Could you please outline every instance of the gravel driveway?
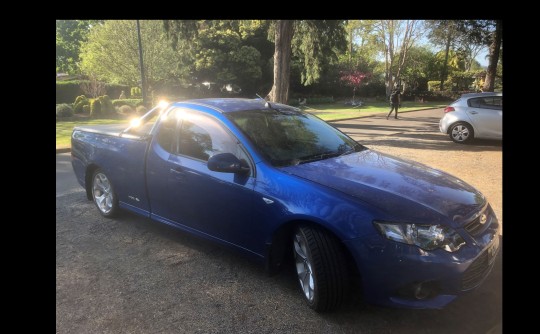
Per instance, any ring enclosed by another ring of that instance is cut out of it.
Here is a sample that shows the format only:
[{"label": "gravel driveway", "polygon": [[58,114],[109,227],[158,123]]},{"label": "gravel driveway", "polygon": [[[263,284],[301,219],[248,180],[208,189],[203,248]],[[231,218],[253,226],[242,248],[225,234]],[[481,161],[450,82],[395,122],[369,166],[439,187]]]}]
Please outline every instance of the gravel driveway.
[{"label": "gravel driveway", "polygon": [[[480,288],[461,297],[443,310],[411,310],[384,308],[365,304],[358,298],[351,298],[340,311],[328,314],[317,314],[305,306],[292,269],[268,278],[261,267],[229,251],[161,224],[127,213],[115,220],[103,219],[81,189],[74,192],[58,195],[56,201],[56,333],[347,333],[500,333],[502,318],[502,251],[492,273]],[[455,144],[434,129],[434,121],[439,120],[435,111],[402,114],[402,120],[387,120],[376,117],[333,123],[338,127],[371,148],[424,163],[451,173],[481,190],[491,202],[498,216],[502,221],[502,148],[499,142],[464,146]],[[365,135],[377,127],[379,135]],[[371,125],[368,131],[362,131],[367,125]]]}]

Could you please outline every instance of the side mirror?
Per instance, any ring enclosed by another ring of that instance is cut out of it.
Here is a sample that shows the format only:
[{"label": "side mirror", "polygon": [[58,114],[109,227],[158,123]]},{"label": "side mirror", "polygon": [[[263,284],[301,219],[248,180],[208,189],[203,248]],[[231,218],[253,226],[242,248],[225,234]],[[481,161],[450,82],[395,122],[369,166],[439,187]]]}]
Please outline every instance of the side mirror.
[{"label": "side mirror", "polygon": [[208,159],[207,165],[208,169],[214,171],[228,173],[245,173],[249,172],[250,168],[243,165],[241,161],[234,155],[231,153],[221,153],[213,156]]}]

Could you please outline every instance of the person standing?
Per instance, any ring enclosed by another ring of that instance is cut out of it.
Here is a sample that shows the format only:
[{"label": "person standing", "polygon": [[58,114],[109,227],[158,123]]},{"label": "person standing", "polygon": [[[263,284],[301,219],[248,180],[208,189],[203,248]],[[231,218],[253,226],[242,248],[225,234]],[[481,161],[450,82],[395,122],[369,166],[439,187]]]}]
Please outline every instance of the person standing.
[{"label": "person standing", "polygon": [[398,116],[398,108],[401,104],[401,94],[398,88],[395,88],[390,96],[390,98],[391,108],[389,113],[386,118],[387,120],[394,110],[395,110],[395,119],[398,119],[397,114]]}]

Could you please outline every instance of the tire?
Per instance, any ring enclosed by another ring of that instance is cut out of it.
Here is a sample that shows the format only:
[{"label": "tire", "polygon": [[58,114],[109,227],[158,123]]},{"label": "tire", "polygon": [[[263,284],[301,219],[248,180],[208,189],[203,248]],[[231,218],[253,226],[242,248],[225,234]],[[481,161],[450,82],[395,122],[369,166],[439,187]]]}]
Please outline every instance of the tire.
[{"label": "tire", "polygon": [[452,140],[456,143],[464,144],[472,141],[474,137],[474,131],[471,125],[467,123],[463,122],[457,122],[450,127],[449,131],[449,135]]},{"label": "tire", "polygon": [[348,275],[346,263],[342,247],[339,242],[334,236],[323,230],[316,227],[304,226],[298,228],[295,232],[293,239],[293,250],[297,275],[304,298],[310,308],[318,312],[331,311],[337,309],[342,303],[345,297],[349,287]]},{"label": "tire", "polygon": [[100,213],[104,216],[109,218],[117,215],[119,209],[117,197],[111,182],[104,172],[100,168],[94,171],[92,178],[92,198],[94,202]]}]

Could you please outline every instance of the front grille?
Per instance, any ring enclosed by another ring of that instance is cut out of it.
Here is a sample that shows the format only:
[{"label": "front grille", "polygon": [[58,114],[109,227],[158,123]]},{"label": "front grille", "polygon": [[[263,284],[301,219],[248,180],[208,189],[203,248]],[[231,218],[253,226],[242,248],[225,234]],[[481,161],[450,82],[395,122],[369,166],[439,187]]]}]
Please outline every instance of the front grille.
[{"label": "front grille", "polygon": [[464,225],[465,230],[470,234],[473,236],[476,236],[482,233],[488,228],[492,221],[492,215],[490,214],[490,210],[487,210],[483,212],[487,215],[487,220],[483,225],[481,222],[481,216],[483,215],[480,215],[475,219],[468,223]]},{"label": "front grille", "polygon": [[489,271],[489,255],[487,251],[484,251],[469,267],[464,273],[462,279],[462,290],[468,290],[473,288],[477,286],[487,274]]}]

